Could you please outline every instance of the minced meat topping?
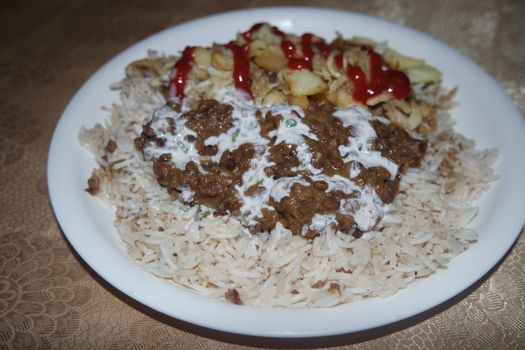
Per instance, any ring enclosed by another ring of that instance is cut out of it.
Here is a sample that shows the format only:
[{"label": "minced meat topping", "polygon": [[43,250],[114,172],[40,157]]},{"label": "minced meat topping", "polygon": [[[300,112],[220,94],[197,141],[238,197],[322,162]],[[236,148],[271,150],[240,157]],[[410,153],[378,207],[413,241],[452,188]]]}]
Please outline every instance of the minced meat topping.
[{"label": "minced meat topping", "polygon": [[344,232],[357,228],[362,231],[370,230],[383,215],[385,205],[393,200],[398,190],[400,170],[418,165],[425,151],[425,143],[409,136],[407,132],[394,124],[381,121],[357,106],[341,109],[324,100],[315,101],[305,110],[295,106],[279,105],[268,107],[257,107],[240,96],[239,100],[222,103],[215,100],[204,100],[194,109],[188,112],[179,112],[167,105],[157,110],[137,142],[147,159],[153,160],[154,171],[159,183],[175,196],[188,204],[201,204],[216,210],[217,214],[235,216],[254,231],[273,229],[278,222],[295,233],[312,238],[329,224]]}]

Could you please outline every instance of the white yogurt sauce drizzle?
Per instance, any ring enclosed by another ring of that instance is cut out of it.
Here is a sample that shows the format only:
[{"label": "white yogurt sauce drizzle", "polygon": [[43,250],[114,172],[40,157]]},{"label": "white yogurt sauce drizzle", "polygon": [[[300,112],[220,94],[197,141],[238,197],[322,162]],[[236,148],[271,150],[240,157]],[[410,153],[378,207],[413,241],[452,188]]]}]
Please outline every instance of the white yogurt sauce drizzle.
[{"label": "white yogurt sauce drizzle", "polygon": [[[184,169],[187,163],[193,161],[198,164],[201,157],[198,153],[194,143],[187,142],[186,136],[190,135],[196,137],[197,135],[194,131],[186,127],[186,118],[181,117],[181,114],[166,105],[155,110],[153,114],[150,126],[158,137],[164,139],[165,143],[163,147],[144,147],[144,154],[147,159],[156,158],[165,153],[171,154],[173,163],[179,168]],[[170,133],[170,125],[167,118],[173,118],[175,126],[175,133]]]},{"label": "white yogurt sauce drizzle", "polygon": [[383,167],[389,171],[392,181],[398,173],[398,165],[390,160],[382,156],[380,152],[372,150],[372,145],[370,141],[378,135],[376,133],[370,122],[373,118],[370,112],[356,106],[352,106],[344,109],[338,109],[333,115],[342,121],[344,127],[352,126],[353,134],[349,141],[348,145],[343,145],[339,146],[339,150],[344,162],[356,161],[362,164],[367,168],[379,166]]},{"label": "white yogurt sauce drizzle", "polygon": [[[362,231],[370,230],[384,214],[385,206],[373,189],[367,186],[358,186],[350,179],[360,174],[357,162],[366,167],[381,166],[388,170],[392,180],[397,174],[399,165],[382,156],[380,152],[372,150],[371,142],[377,135],[370,122],[374,117],[367,111],[359,107],[338,108],[333,115],[342,121],[344,127],[352,126],[352,136],[347,144],[339,146],[339,151],[343,160],[354,164],[350,172],[350,178],[345,178],[339,175],[331,176],[321,174],[321,169],[316,168],[311,164],[312,154],[304,138],[306,136],[314,140],[319,139],[302,120],[304,112],[300,107],[284,104],[278,104],[270,106],[258,105],[233,88],[225,88],[216,92],[214,98],[220,102],[233,106],[232,116],[233,126],[221,135],[209,137],[204,141],[205,145],[216,145],[219,151],[210,159],[217,163],[226,150],[233,150],[245,143],[252,143],[256,152],[250,163],[250,169],[243,174],[243,184],[235,187],[236,196],[242,201],[241,213],[249,227],[257,223],[256,218],[262,216],[261,209],[276,210],[269,203],[270,198],[277,202],[289,195],[293,184],[310,185],[305,179],[299,176],[274,179],[265,174],[264,168],[276,164],[271,160],[268,145],[270,141],[260,135],[260,126],[256,116],[257,111],[263,116],[269,112],[283,117],[279,127],[268,134],[270,138],[275,137],[275,145],[283,142],[296,145],[296,155],[301,165],[291,170],[297,171],[299,169],[310,171],[312,181],[322,180],[328,184],[327,192],[338,190],[356,195],[349,199],[340,200],[340,210],[342,214],[349,214],[353,216],[357,227]],[[144,152],[146,159],[158,157],[162,154],[169,153],[175,166],[183,170],[188,162],[193,161],[198,164],[201,172],[206,173],[200,166],[199,162],[201,158],[192,142],[185,140],[188,135],[196,136],[195,132],[185,127],[186,119],[180,115],[190,110],[185,103],[179,113],[165,106],[155,110],[150,126],[155,132],[157,136],[166,139],[163,147],[146,145]],[[303,234],[311,230],[320,231],[336,221],[334,214],[316,214],[309,225],[303,225]],[[181,198],[185,201],[191,201],[194,193],[188,188],[183,188]],[[245,194],[246,190],[255,184],[261,189],[251,196]],[[175,125],[175,133],[171,133],[167,118],[173,118]]]}]

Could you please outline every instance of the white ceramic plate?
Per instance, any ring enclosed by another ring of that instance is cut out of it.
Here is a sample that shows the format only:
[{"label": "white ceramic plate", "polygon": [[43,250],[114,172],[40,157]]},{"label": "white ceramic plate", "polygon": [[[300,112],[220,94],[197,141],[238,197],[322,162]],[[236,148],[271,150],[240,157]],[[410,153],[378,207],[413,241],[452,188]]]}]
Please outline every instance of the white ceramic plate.
[{"label": "white ceramic plate", "polygon": [[[330,335],[360,331],[388,324],[422,312],[453,297],[474,283],[495,265],[513,245],[524,223],[525,193],[524,187],[525,171],[525,123],[516,108],[495,81],[474,63],[443,43],[416,31],[378,19],[352,13],[325,9],[284,7],[246,10],[216,15],[188,22],[163,31],[137,43],[114,58],[97,71],[80,89],[66,108],[55,130],[48,159],[48,179],[50,196],[56,216],[68,240],[81,257],[104,279],[127,295],[156,310],[173,317],[202,326],[240,334],[277,337],[308,337]],[[106,115],[100,108],[118,100],[118,96],[109,90],[109,84],[122,79],[124,67],[131,61],[144,57],[149,48],[168,53],[177,53],[188,45],[209,45],[213,42],[227,42],[237,32],[247,30],[253,23],[268,21],[282,30],[296,33],[313,32],[330,40],[338,30],[345,36],[360,35],[381,41],[388,40],[390,46],[406,54],[424,58],[444,72],[444,87],[459,86],[458,107],[452,111],[459,131],[476,140],[479,147],[499,148],[500,156],[496,166],[500,178],[480,202],[480,213],[473,226],[479,229],[479,241],[450,263],[449,267],[429,277],[416,281],[394,296],[384,299],[371,299],[328,309],[265,309],[235,305],[206,298],[165,282],[145,272],[128,257],[112,224],[113,213],[84,191],[87,179],[96,165],[92,156],[77,143],[80,126],[91,126],[104,120]]]}]

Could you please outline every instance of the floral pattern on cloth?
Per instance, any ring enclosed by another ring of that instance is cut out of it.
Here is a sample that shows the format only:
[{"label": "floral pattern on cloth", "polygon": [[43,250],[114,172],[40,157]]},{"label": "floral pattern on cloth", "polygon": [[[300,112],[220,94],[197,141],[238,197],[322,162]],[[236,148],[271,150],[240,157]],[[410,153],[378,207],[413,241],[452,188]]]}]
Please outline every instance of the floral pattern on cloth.
[{"label": "floral pattern on cloth", "polygon": [[[265,345],[241,338],[216,335],[164,318],[133,303],[91,274],[67,244],[53,215],[47,194],[46,173],[47,152],[53,128],[67,103],[83,82],[105,62],[126,47],[150,34],[177,23],[216,12],[245,7],[277,5],[277,1],[184,2],[167,0],[152,2],[133,0],[122,2],[96,0],[0,1],[0,42],[2,46],[0,53],[0,138],[0,349],[122,349],[192,349],[246,349],[238,344]],[[448,43],[476,61],[499,81],[521,110],[525,114],[525,35],[522,18],[525,11],[525,1],[487,0],[476,2],[465,0],[380,0],[347,2],[303,0],[291,2],[297,5],[327,6],[374,15],[423,31]],[[448,349],[525,348],[525,239],[522,235],[504,261],[483,283],[459,300],[403,326],[356,339],[349,337],[337,349],[376,349],[393,348],[416,349]],[[297,341],[295,347],[308,346],[307,342]],[[324,346],[333,345],[329,338]]]}]

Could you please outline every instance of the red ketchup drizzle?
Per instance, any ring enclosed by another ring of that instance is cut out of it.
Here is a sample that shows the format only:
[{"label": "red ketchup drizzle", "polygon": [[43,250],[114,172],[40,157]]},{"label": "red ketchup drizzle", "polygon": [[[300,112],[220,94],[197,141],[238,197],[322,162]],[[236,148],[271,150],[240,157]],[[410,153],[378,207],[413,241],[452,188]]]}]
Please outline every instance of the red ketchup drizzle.
[{"label": "red ketchup drizzle", "polygon": [[[400,71],[388,69],[383,71],[383,61],[381,56],[372,50],[368,49],[370,68],[370,79],[368,80],[362,69],[356,66],[351,65],[347,67],[347,72],[348,79],[352,81],[354,85],[354,89],[353,98],[359,102],[366,103],[367,100],[384,92],[389,92],[393,94],[396,99],[406,99],[410,94],[410,82],[407,76]],[[337,66],[337,58],[336,63]]]},{"label": "red ketchup drizzle", "polygon": [[185,87],[187,82],[187,78],[193,66],[194,62],[194,47],[186,47],[183,52],[181,57],[179,59],[175,64],[170,77],[170,85],[174,90],[175,96],[182,100],[185,97],[184,92]]},{"label": "red ketchup drizzle", "polygon": [[[247,43],[243,45],[239,45],[232,41],[226,46],[232,51],[234,62],[232,77],[236,88],[246,92],[253,100],[253,94],[252,94],[249,80],[250,64],[250,57],[249,53],[250,43],[253,35],[265,25],[265,23],[256,23],[247,31],[241,34]],[[272,25],[271,29],[274,34],[280,36],[281,38],[285,38],[285,34],[276,27]]]},{"label": "red ketchup drizzle", "polygon": [[234,66],[232,75],[235,87],[245,92],[253,99],[249,79],[250,63],[249,48],[249,44],[242,45],[238,45],[232,41],[226,46],[231,50],[233,54]]},{"label": "red ketchup drizzle", "polygon": [[283,53],[287,59],[291,59],[294,57],[296,50],[295,45],[291,42],[288,40],[283,39],[280,46]]},{"label": "red ketchup drizzle", "polygon": [[303,54],[303,58],[291,58],[288,64],[288,68],[292,70],[298,70],[307,69],[312,70],[312,64],[314,53],[311,47],[311,44],[313,36],[312,34],[306,33],[301,36],[301,45]]},{"label": "red ketchup drizzle", "polygon": [[256,23],[247,31],[241,34],[243,38],[247,41],[250,41],[253,34],[259,30],[263,25],[264,27],[264,23]]},{"label": "red ketchup drizzle", "polygon": [[317,41],[316,46],[325,59],[328,57],[331,51],[330,46],[326,44],[327,43],[323,40],[322,40],[318,42]]},{"label": "red ketchup drizzle", "polygon": [[334,62],[336,66],[336,68],[340,70],[341,69],[343,68],[343,55],[340,53],[334,57]]},{"label": "red ketchup drizzle", "polygon": [[314,54],[313,49],[312,51],[311,46],[313,35],[309,33],[306,33],[301,36],[301,44],[304,58],[309,61],[312,61]]}]

